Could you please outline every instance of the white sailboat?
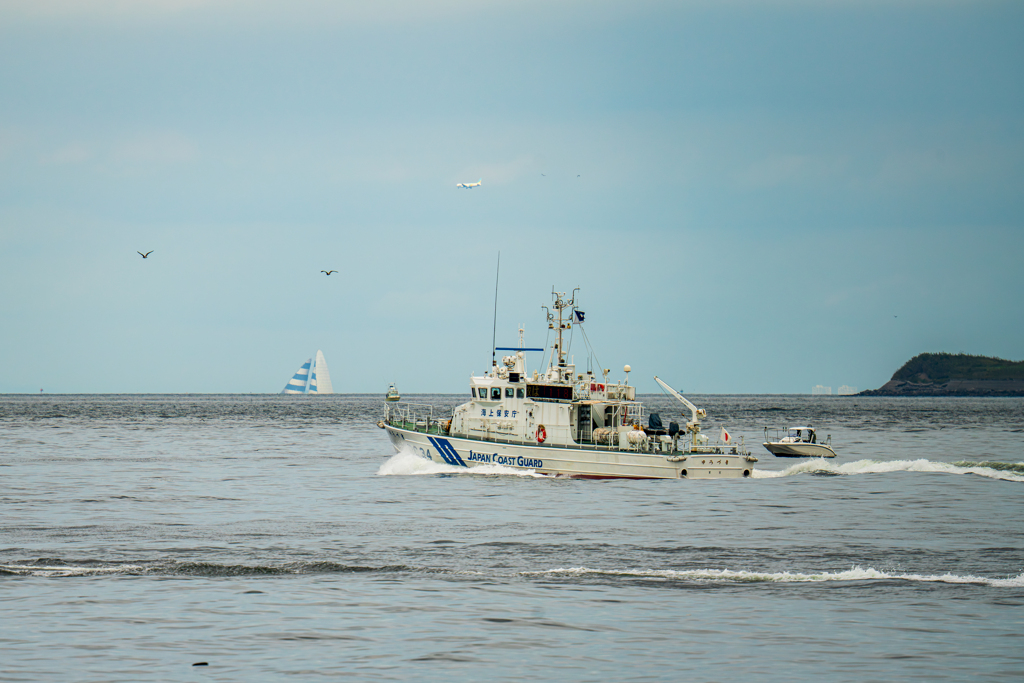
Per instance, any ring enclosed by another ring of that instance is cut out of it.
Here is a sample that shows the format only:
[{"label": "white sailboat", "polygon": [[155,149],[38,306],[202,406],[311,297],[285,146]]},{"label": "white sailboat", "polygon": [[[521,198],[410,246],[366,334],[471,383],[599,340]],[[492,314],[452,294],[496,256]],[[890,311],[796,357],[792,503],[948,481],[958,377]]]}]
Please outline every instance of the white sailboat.
[{"label": "white sailboat", "polygon": [[282,390],[281,394],[333,394],[333,387],[328,367],[324,356],[321,350],[317,350],[315,357],[309,359],[300,367]]}]

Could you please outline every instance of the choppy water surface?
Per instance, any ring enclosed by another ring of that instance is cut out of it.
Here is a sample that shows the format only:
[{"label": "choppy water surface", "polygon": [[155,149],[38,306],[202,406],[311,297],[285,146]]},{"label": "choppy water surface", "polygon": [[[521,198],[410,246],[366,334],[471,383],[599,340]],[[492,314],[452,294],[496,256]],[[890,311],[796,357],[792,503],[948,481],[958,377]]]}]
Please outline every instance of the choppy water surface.
[{"label": "choppy water surface", "polygon": [[[381,410],[380,397],[138,396],[0,397],[0,681],[258,680],[351,678],[363,680],[816,681],[1019,679],[1024,676],[1024,399],[917,399],[701,396],[713,435],[721,423],[745,438],[760,459],[753,479],[720,481],[582,481],[517,475],[502,469],[470,474],[394,452],[376,422]],[[759,446],[764,425],[811,424],[832,437],[840,457],[828,462],[775,459]],[[679,412],[660,396],[649,401],[666,420]],[[413,399],[452,407],[461,397],[432,396]]]}]

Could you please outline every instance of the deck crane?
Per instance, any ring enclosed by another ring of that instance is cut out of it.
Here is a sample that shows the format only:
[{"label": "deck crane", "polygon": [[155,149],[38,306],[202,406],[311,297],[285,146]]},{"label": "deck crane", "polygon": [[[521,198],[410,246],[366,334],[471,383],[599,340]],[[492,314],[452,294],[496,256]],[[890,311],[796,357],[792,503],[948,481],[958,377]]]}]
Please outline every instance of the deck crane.
[{"label": "deck crane", "polygon": [[658,384],[690,410],[691,418],[686,424],[686,430],[694,435],[695,440],[700,431],[700,418],[707,415],[705,410],[698,408],[691,402],[655,375],[654,379]]}]

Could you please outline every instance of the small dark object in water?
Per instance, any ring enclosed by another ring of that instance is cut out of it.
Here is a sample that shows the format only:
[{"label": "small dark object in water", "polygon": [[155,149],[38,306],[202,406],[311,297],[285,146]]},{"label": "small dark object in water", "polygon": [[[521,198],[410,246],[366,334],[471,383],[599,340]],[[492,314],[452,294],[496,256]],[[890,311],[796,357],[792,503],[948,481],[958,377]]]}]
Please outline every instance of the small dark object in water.
[{"label": "small dark object in water", "polygon": [[198,666],[208,666],[208,662],[198,662],[192,664],[193,667]]}]

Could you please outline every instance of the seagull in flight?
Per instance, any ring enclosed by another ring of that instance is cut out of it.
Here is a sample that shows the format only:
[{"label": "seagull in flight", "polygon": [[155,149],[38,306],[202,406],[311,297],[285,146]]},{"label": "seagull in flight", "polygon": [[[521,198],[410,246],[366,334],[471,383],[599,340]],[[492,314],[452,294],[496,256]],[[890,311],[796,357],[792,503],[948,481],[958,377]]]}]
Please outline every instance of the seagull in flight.
[{"label": "seagull in flight", "polygon": [[155,250],[151,250],[145,254],[141,253],[143,252],[137,251],[143,259],[146,259]]},{"label": "seagull in flight", "polygon": [[328,276],[335,272],[339,272],[338,271],[334,270],[328,270],[330,271],[325,270],[321,270],[321,272],[326,274]]}]

